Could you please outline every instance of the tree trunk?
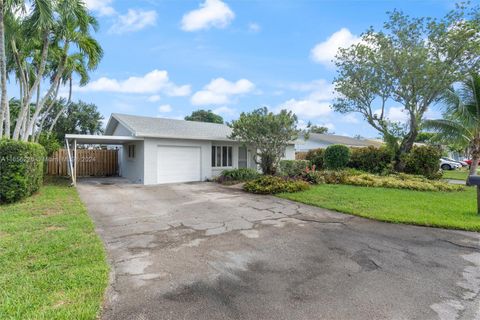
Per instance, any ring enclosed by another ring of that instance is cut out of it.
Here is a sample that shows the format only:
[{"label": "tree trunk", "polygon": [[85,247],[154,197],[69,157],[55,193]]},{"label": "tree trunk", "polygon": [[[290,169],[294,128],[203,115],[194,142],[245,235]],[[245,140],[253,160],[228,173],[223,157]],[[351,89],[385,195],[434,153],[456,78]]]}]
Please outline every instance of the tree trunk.
[{"label": "tree trunk", "polygon": [[410,152],[414,145],[416,139],[418,135],[418,128],[417,128],[415,123],[413,122],[409,125],[411,125],[411,130],[408,134],[403,140],[399,148],[396,158],[395,170],[399,172],[403,172],[405,169],[405,164],[403,158],[404,155]]},{"label": "tree trunk", "polygon": [[5,138],[9,139],[11,135],[11,129],[10,108],[8,102],[7,105],[5,116],[5,132],[4,136]]},{"label": "tree trunk", "polygon": [[0,107],[0,139],[4,134],[4,124],[5,118],[7,111],[8,102],[7,93],[7,77],[6,64],[5,41],[5,34],[4,19],[5,5],[4,0],[0,0],[0,84],[1,88]]},{"label": "tree trunk", "polygon": [[69,80],[69,94],[67,104],[70,104],[72,96],[73,83],[72,82],[72,75],[70,75]]},{"label": "tree trunk", "polygon": [[43,74],[45,69],[49,46],[48,31],[45,31],[43,39],[43,45],[40,66],[37,73],[34,83],[31,88],[26,87],[24,90],[25,91],[24,95],[24,99],[22,99],[22,105],[20,113],[17,119],[17,124],[14,131],[13,138],[14,140],[18,140],[19,136],[21,132],[21,126],[25,118],[26,114],[30,107],[30,101],[34,91],[38,88],[41,80],[42,80]]}]

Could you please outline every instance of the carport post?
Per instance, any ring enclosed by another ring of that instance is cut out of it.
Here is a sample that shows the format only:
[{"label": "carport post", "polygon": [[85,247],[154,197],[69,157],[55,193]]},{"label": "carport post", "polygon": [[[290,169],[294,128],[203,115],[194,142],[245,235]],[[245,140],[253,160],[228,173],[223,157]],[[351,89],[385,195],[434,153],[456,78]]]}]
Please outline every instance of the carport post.
[{"label": "carport post", "polygon": [[74,139],[74,182],[75,180],[74,185],[76,185],[77,177],[77,141],[78,140]]},{"label": "carport post", "polygon": [[76,186],[76,182],[75,180],[73,164],[71,151],[70,148],[70,144],[68,139],[65,139],[67,150],[68,155],[69,159],[69,163],[70,173],[72,181],[72,185],[75,186]]}]

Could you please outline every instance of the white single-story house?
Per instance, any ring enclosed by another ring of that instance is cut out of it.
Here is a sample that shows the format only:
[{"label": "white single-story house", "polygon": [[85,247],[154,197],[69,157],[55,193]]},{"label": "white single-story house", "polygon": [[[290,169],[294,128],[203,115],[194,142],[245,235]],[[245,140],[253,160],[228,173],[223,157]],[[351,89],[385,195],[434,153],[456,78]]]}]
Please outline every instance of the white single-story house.
[{"label": "white single-story house", "polygon": [[[103,144],[120,146],[119,164],[120,170],[119,175],[128,179],[132,182],[147,185],[183,182],[204,181],[219,175],[222,170],[237,168],[252,168],[257,169],[257,165],[254,161],[252,150],[240,142],[229,139],[231,128],[226,125],[210,123],[120,114],[113,113],[110,118],[106,127],[105,134],[101,136],[72,134],[66,135],[67,146],[73,145],[75,149],[77,144]],[[286,148],[284,159],[295,159],[295,151],[293,143]]]},{"label": "white single-story house", "polygon": [[359,139],[346,136],[337,135],[331,134],[322,134],[310,133],[308,138],[306,141],[302,136],[297,140],[295,144],[295,152],[306,152],[310,150],[320,148],[324,149],[331,145],[338,144],[345,145],[349,147],[366,147],[370,146],[379,147],[383,145],[383,142],[375,140],[367,139]]}]

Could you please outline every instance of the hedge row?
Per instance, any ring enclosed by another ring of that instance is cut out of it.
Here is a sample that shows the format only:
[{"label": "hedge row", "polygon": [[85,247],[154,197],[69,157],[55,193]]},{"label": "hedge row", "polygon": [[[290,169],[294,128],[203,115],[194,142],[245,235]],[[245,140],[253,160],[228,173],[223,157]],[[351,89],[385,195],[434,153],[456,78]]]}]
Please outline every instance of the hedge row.
[{"label": "hedge row", "polygon": [[16,141],[4,139],[0,141],[0,203],[9,203],[17,201],[34,193],[39,190],[43,182],[44,162],[46,155],[45,149],[41,145],[34,143]]},{"label": "hedge row", "polygon": [[[347,152],[344,146],[333,145],[325,149],[314,149],[304,153],[297,154],[300,159],[303,158],[309,161],[317,170],[351,168],[366,172],[377,174],[387,174],[393,172],[392,153],[385,147],[376,148],[372,146],[361,148],[351,148],[347,163],[345,161],[347,158]],[[405,165],[405,173],[421,175],[432,179],[439,178],[439,160],[441,156],[441,149],[431,146],[414,146],[410,153],[404,156]],[[326,159],[331,162],[327,164]]]}]

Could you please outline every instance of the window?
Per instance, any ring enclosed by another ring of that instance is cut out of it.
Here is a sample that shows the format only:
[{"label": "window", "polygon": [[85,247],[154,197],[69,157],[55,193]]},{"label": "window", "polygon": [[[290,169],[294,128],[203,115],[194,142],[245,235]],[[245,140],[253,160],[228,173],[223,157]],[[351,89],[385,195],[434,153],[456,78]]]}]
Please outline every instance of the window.
[{"label": "window", "polygon": [[232,167],[233,161],[232,156],[233,158],[233,147],[231,146],[212,146],[212,167]]},{"label": "window", "polygon": [[135,158],[135,145],[128,145],[128,158],[132,159]]}]

